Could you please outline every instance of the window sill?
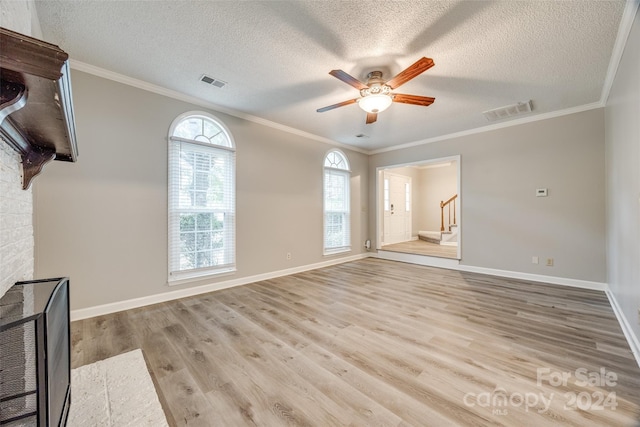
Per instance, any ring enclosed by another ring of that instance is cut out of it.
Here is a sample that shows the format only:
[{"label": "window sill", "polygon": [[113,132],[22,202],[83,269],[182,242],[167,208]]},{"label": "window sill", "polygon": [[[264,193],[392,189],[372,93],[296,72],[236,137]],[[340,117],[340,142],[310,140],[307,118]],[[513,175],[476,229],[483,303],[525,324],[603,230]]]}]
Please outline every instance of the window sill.
[{"label": "window sill", "polygon": [[230,268],[213,271],[206,271],[194,273],[177,273],[173,275],[170,275],[167,282],[168,286],[175,286],[203,280],[210,278],[217,277],[233,275],[238,270],[234,267],[228,267]]},{"label": "window sill", "polygon": [[346,247],[348,248],[342,248],[330,250],[325,250],[323,254],[325,256],[330,256],[342,254],[346,253],[351,252],[351,247]]}]

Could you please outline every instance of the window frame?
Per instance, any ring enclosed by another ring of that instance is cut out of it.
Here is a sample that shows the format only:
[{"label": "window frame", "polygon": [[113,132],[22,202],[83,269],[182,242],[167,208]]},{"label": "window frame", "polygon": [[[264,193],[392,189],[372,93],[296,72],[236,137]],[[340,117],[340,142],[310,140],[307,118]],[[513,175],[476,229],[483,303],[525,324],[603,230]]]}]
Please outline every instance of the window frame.
[{"label": "window frame", "polygon": [[[333,255],[352,251],[351,242],[351,171],[348,158],[345,153],[338,149],[332,149],[327,152],[323,158],[323,187],[322,191],[323,205],[323,255]],[[343,245],[327,247],[327,231],[328,227],[327,218],[327,174],[328,172],[332,174],[343,175],[345,184],[344,190],[345,196],[344,205],[347,210],[337,211],[331,211],[331,213],[343,213],[347,226],[347,231],[343,238]],[[341,157],[344,167],[327,166],[327,160],[332,153],[335,153]]]},{"label": "window frame", "polygon": [[[167,202],[168,250],[167,264],[168,270],[168,285],[174,285],[211,276],[236,272],[236,145],[231,133],[225,124],[217,117],[204,111],[190,111],[179,115],[171,123],[168,136],[167,171],[168,175],[167,182],[168,198]],[[222,155],[229,162],[224,187],[229,189],[231,200],[226,207],[201,207],[193,206],[189,209],[179,206],[176,180],[180,179],[181,168],[173,169],[180,161],[175,159],[182,147],[191,148],[204,153]],[[226,216],[230,215],[226,226],[222,229],[223,241],[232,246],[230,250],[225,252],[230,258],[221,266],[212,266],[180,270],[179,266],[181,253],[180,248],[180,213],[188,212],[199,212],[217,215],[221,213]],[[192,117],[200,118],[211,122],[224,133],[226,145],[181,137],[173,136],[177,128],[181,123]]]}]

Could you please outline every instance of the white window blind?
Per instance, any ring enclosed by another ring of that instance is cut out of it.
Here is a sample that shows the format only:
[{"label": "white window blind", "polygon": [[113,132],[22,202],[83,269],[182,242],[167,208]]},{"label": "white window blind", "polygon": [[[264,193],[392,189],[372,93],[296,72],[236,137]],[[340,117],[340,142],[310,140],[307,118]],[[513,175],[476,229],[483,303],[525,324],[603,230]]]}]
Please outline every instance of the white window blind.
[{"label": "white window blind", "polygon": [[325,158],[324,167],[324,253],[328,254],[350,250],[350,238],[351,234],[350,225],[350,174],[348,162],[345,155],[339,151],[335,150],[328,153]]},{"label": "white window blind", "polygon": [[169,145],[169,281],[173,281],[235,270],[235,152],[228,132],[214,119],[202,114],[194,114],[179,118],[172,128]]}]

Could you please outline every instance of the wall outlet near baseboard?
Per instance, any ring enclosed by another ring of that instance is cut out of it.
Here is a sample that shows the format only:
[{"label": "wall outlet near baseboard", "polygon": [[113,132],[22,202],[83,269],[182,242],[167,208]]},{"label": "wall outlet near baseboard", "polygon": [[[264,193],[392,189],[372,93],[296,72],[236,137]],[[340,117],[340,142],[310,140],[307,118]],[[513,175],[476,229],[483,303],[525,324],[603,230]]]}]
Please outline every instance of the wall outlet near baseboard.
[{"label": "wall outlet near baseboard", "polygon": [[553,266],[554,264],[554,259],[552,258],[547,258],[546,262],[546,266]]},{"label": "wall outlet near baseboard", "polygon": [[533,256],[532,259],[532,264],[539,264],[539,257],[537,256]]},{"label": "wall outlet near baseboard", "polygon": [[292,258],[292,256],[290,252],[287,252],[286,254],[286,258],[287,260],[291,260]]}]

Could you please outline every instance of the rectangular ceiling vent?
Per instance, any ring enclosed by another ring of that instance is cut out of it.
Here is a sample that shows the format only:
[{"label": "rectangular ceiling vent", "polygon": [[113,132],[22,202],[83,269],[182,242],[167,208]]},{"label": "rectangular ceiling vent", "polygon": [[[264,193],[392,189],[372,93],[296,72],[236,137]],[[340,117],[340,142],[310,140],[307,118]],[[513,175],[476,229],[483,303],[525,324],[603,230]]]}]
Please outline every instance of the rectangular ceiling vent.
[{"label": "rectangular ceiling vent", "polygon": [[226,87],[227,83],[223,81],[206,75],[202,75],[200,81],[212,85],[216,87],[221,88]]},{"label": "rectangular ceiling vent", "polygon": [[526,102],[522,102],[490,110],[484,111],[483,114],[488,121],[494,121],[511,117],[531,112],[532,110],[532,101],[530,100]]}]

